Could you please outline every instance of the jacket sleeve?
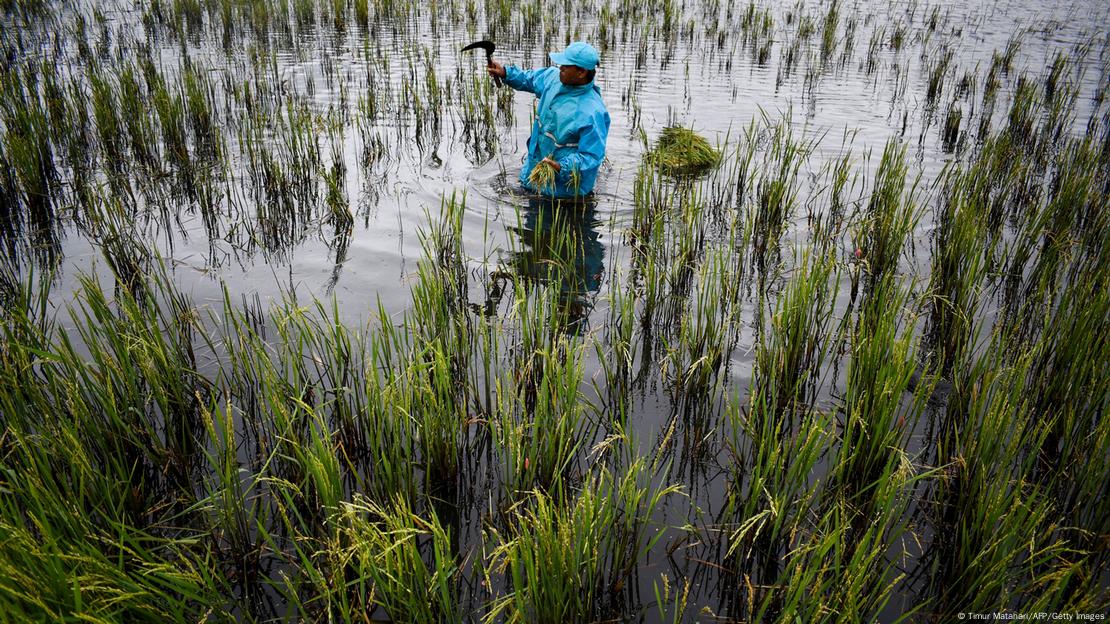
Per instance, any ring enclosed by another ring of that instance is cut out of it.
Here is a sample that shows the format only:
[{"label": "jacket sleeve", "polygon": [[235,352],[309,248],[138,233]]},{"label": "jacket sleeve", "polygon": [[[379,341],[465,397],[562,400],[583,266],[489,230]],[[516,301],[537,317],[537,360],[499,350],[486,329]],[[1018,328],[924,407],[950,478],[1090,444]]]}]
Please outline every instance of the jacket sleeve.
[{"label": "jacket sleeve", "polygon": [[580,171],[596,170],[604,159],[607,136],[610,124],[610,117],[607,111],[601,110],[593,112],[579,131],[578,151],[565,156],[559,160],[560,169],[556,175],[557,181],[563,184],[569,184],[572,172]]},{"label": "jacket sleeve", "polygon": [[523,70],[513,66],[506,66],[506,72],[505,83],[514,89],[520,91],[526,91],[537,95],[541,95],[545,86],[545,81],[542,75],[550,68],[541,68],[529,70]]}]

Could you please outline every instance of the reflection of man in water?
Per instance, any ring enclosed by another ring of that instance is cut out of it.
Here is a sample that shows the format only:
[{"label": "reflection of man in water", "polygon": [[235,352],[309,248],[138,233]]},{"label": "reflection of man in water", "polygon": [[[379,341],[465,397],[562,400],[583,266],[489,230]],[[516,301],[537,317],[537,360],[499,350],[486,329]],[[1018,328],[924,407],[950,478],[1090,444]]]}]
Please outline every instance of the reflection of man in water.
[{"label": "reflection of man in water", "polygon": [[592,296],[598,292],[604,268],[604,251],[594,214],[595,203],[588,200],[566,201],[532,198],[527,206],[520,226],[507,228],[519,237],[519,247],[510,253],[508,264],[515,280],[558,285],[560,312],[565,315],[564,325],[569,332],[578,333],[586,326],[585,322],[593,306]]},{"label": "reflection of man in water", "polygon": [[[610,116],[593,79],[600,56],[594,47],[584,42],[571,43],[563,52],[554,52],[549,55],[556,67],[524,70],[490,61],[487,71],[490,75],[500,77],[512,88],[533,93],[540,99],[528,144],[528,151],[520,176],[521,184],[528,190],[554,197],[570,197],[586,195],[593,190],[599,167],[604,159]],[[533,168],[543,160],[556,170],[554,188],[535,189],[528,180]]]}]

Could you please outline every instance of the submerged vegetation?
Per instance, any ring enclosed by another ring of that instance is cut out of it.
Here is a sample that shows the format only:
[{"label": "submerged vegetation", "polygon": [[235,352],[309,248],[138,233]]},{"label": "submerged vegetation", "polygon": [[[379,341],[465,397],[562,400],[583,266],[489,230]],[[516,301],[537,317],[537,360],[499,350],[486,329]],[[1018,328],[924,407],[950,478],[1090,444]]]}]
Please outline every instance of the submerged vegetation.
[{"label": "submerged vegetation", "polygon": [[[876,10],[840,3],[603,2],[588,7],[486,2],[147,0],[129,8],[0,2],[0,470],[0,621],[727,622],[949,621],[964,613],[1105,613],[1110,606],[1110,419],[1110,110],[1105,29],[1057,49],[1060,24],[1008,34],[981,58],[961,47],[967,21],[998,18],[914,3]],[[574,202],[529,202],[495,189],[512,171],[513,131],[526,124],[528,102],[452,56],[459,41],[492,32],[515,63],[582,37],[597,43],[605,58],[598,75],[615,121],[598,195]],[[886,120],[864,132],[818,124],[822,95],[842,82],[872,93]],[[737,112],[749,82],[798,95],[800,110]],[[655,103],[650,80],[688,92]],[[270,274],[281,292],[263,299]],[[387,272],[396,292],[375,288]]]}]

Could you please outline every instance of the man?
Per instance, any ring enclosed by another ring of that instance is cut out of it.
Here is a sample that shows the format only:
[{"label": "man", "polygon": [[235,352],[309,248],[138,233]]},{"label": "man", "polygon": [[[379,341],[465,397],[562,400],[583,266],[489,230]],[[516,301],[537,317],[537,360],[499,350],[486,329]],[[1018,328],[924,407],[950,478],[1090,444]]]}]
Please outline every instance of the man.
[{"label": "man", "polygon": [[[501,78],[514,89],[533,93],[540,99],[528,146],[528,151],[520,176],[521,184],[530,191],[557,198],[584,196],[593,190],[599,168],[604,158],[610,117],[594,79],[599,54],[594,47],[584,42],[574,42],[562,52],[549,53],[550,59],[557,66],[531,70],[522,70],[514,66],[505,67],[491,60],[487,69],[489,75]],[[532,169],[542,161],[547,161],[555,170],[554,186],[546,188],[536,188],[528,182]]]}]

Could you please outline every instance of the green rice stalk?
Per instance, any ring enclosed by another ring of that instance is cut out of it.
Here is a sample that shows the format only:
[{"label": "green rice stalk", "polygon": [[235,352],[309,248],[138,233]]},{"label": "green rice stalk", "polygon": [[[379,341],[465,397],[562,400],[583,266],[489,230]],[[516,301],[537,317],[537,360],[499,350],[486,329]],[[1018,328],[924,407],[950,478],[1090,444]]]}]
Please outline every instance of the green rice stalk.
[{"label": "green rice stalk", "polygon": [[915,204],[916,181],[907,188],[907,166],[905,160],[906,146],[892,139],[885,146],[871,197],[865,210],[860,231],[857,235],[856,248],[861,250],[868,276],[868,287],[874,287],[885,275],[895,273],[905,246],[910,239],[919,217]]},{"label": "green rice stalk", "polygon": [[957,169],[948,174],[948,188],[945,192],[936,220],[937,226],[933,252],[929,291],[932,305],[928,329],[929,338],[934,347],[940,374],[947,374],[955,363],[971,345],[972,331],[987,266],[984,251],[986,235],[985,208],[977,202],[979,198],[974,191],[972,173],[965,173]]},{"label": "green rice stalk", "polygon": [[862,510],[870,508],[866,498],[873,497],[905,460],[901,450],[905,447],[908,434],[914,427],[932,391],[933,383],[927,378],[914,380],[918,370],[916,339],[903,328],[915,326],[915,319],[910,312],[909,289],[888,276],[877,288],[874,296],[865,300],[853,334],[844,401],[844,426],[833,475],[835,481],[844,487],[836,488],[838,496],[851,501],[855,494],[864,494],[866,500],[854,500],[853,504]]},{"label": "green rice stalk", "polygon": [[491,623],[499,620],[556,623],[599,618],[609,603],[607,598],[631,588],[633,580],[630,576],[646,554],[664,534],[657,533],[649,539],[646,524],[665,497],[678,492],[678,486],[652,487],[648,485],[647,465],[638,458],[622,476],[602,467],[591,471],[578,495],[564,499],[537,491],[511,509],[512,523],[506,531],[490,530],[489,535],[494,546],[488,557],[485,573],[488,585],[491,578],[502,575],[511,582],[512,591],[493,600],[484,622]]},{"label": "green rice stalk", "polygon": [[391,621],[406,622],[452,623],[462,621],[463,615],[458,603],[460,567],[452,545],[452,537],[432,510],[426,518],[416,514],[404,499],[396,498],[389,506],[381,506],[356,495],[355,500],[344,504],[336,520],[340,527],[336,554],[341,565],[350,571],[345,582],[348,587],[357,587],[366,579],[372,582],[368,594],[364,588],[361,598],[381,606]]}]

